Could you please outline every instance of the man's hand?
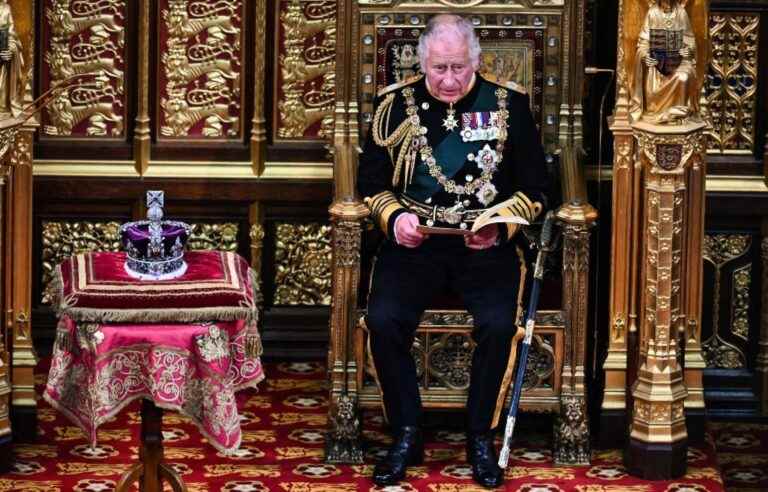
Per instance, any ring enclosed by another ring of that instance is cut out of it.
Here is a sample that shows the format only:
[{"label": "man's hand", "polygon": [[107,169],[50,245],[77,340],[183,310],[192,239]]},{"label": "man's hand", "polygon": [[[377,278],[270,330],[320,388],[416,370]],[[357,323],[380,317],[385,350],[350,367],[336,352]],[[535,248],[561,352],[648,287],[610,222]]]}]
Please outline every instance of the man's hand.
[{"label": "man's hand", "polygon": [[4,61],[8,61],[11,60],[12,56],[12,52],[9,50],[3,50],[1,51],[0,52],[0,60]]},{"label": "man's hand", "polygon": [[642,58],[644,62],[648,67],[652,67],[658,65],[658,61],[652,57],[648,55]]},{"label": "man's hand", "polygon": [[499,232],[497,224],[490,224],[484,227],[483,227],[473,235],[465,236],[465,243],[468,248],[475,250],[483,250],[491,247],[496,243]]},{"label": "man's hand", "polygon": [[683,46],[679,51],[680,56],[685,59],[690,59],[691,57],[691,51],[687,46]]},{"label": "man's hand", "polygon": [[396,218],[394,226],[395,239],[398,244],[410,248],[414,248],[419,246],[428,236],[418,231],[416,228],[419,224],[418,216],[412,213],[405,213]]}]

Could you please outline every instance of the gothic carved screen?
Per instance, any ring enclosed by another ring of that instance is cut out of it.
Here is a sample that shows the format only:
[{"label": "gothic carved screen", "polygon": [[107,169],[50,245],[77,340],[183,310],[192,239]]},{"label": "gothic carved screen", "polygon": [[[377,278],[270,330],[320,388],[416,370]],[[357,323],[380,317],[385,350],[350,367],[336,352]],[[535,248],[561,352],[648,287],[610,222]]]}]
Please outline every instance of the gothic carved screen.
[{"label": "gothic carved screen", "polygon": [[244,0],[219,0],[214,2],[205,0],[161,0],[157,2],[158,15],[157,71],[159,96],[156,101],[159,120],[156,130],[157,141],[202,139],[221,140],[241,140],[243,136],[242,112],[244,91],[242,74],[244,63],[243,55],[245,42],[243,25],[244,15]]},{"label": "gothic carved screen", "polygon": [[717,154],[752,154],[755,150],[756,106],[758,96],[757,87],[759,34],[760,30],[760,13],[714,12],[710,15],[709,24],[712,47],[712,55],[705,83],[704,92],[712,122],[712,128],[709,132],[709,152]]},{"label": "gothic carved screen", "polygon": [[336,2],[328,0],[278,0],[276,9],[277,43],[277,56],[275,62],[273,100],[277,102],[273,115],[273,138],[275,142],[300,140],[305,141],[330,139],[333,122],[332,116],[335,98],[335,60]]},{"label": "gothic carved screen", "polygon": [[97,87],[78,87],[62,92],[42,113],[41,139],[66,138],[125,139],[127,107],[125,82],[126,78],[126,47],[125,32],[127,13],[126,0],[104,0],[97,2],[89,0],[44,0],[41,36],[43,49],[40,82],[43,91],[74,75],[98,72],[102,83]]},{"label": "gothic carved screen", "polygon": [[[551,11],[544,13],[512,11],[508,13],[487,13],[470,16],[481,42],[482,50],[480,72],[492,75],[500,81],[514,81],[523,86],[530,96],[532,109],[546,147],[551,151],[556,142],[560,84],[561,54],[561,13]],[[418,39],[431,14],[421,13],[405,13],[394,11],[366,11],[362,14],[358,57],[360,69],[359,85],[361,121],[365,129],[372,119],[373,101],[377,92],[388,85],[399,82],[419,73],[420,68],[417,53]]]}]

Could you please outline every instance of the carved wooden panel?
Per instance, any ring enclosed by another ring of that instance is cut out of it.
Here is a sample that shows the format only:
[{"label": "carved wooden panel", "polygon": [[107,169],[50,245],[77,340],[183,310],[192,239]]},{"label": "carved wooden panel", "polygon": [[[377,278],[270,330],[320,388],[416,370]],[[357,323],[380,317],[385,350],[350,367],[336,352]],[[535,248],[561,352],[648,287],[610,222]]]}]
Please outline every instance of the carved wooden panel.
[{"label": "carved wooden panel", "polygon": [[157,136],[157,140],[241,140],[243,131],[241,113],[243,106],[243,45],[245,41],[243,28],[244,4],[243,0],[159,0],[158,4],[158,67]]},{"label": "carved wooden panel", "polygon": [[335,87],[336,2],[328,0],[278,0],[276,11],[277,36],[274,75],[274,97],[276,108],[274,112],[273,137],[274,141],[287,140],[307,140],[330,139],[333,121],[332,115],[335,99]]},{"label": "carved wooden panel", "polygon": [[[416,366],[418,380],[423,400],[429,402],[440,401],[440,406],[461,405],[465,404],[471,371],[471,361],[475,346],[470,334],[473,323],[473,317],[465,311],[448,311],[428,310],[423,315],[419,328],[416,332],[411,352]],[[561,371],[565,362],[564,357],[565,340],[563,328],[565,322],[561,311],[537,311],[536,329],[531,345],[523,383],[525,407],[548,411],[561,390]],[[356,360],[364,370],[364,374],[358,376],[359,391],[364,394],[362,401],[371,402],[378,397],[378,386],[365,330],[360,330],[356,339]],[[364,316],[361,310],[358,317]]]},{"label": "carved wooden panel", "polygon": [[50,304],[53,294],[50,290],[50,283],[53,278],[57,265],[70,256],[80,253],[92,251],[121,251],[119,228],[121,223],[112,221],[107,222],[71,221],[42,221],[42,247],[41,258],[42,296],[41,303]]},{"label": "carved wooden panel", "polygon": [[318,223],[280,223],[276,225],[275,242],[275,286],[274,305],[330,305],[331,291],[331,261],[330,226]]},{"label": "carved wooden panel", "polygon": [[[525,87],[531,99],[531,108],[541,131],[544,143],[550,148],[556,143],[558,119],[560,80],[561,15],[550,14],[475,15],[471,17],[483,48],[480,71],[496,75],[499,79],[515,81]],[[366,127],[372,121],[373,100],[377,92],[388,85],[401,81],[419,72],[419,62],[416,50],[418,39],[428,19],[428,14],[381,13],[383,14],[363,14],[359,41],[361,73],[359,83],[361,97],[361,122]]]},{"label": "carved wooden panel", "polygon": [[705,83],[704,94],[708,104],[713,127],[709,134],[708,152],[718,154],[752,153],[754,149],[755,136],[760,15],[756,13],[737,13],[713,12],[710,17],[710,33],[712,45],[712,57]]},{"label": "carved wooden panel", "polygon": [[707,367],[733,369],[746,367],[748,362],[748,340],[750,332],[750,310],[755,294],[751,291],[752,277],[752,264],[751,253],[758,254],[752,244],[752,236],[748,234],[707,234],[705,238],[704,256],[706,277],[704,290],[705,322],[702,335],[702,347]]},{"label": "carved wooden panel", "polygon": [[102,83],[100,87],[74,88],[63,92],[43,111],[41,138],[82,138],[121,139],[125,138],[126,98],[125,83],[126,57],[125,34],[126,0],[44,0],[44,12],[40,37],[42,48],[41,87],[43,91],[72,75],[98,72]]}]

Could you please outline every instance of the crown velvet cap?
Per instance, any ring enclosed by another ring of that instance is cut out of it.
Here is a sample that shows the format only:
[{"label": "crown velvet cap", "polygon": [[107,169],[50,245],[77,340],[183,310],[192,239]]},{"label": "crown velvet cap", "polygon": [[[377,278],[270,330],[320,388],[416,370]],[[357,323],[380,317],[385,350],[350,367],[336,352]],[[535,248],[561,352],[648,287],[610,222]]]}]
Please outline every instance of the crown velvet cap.
[{"label": "crown velvet cap", "polygon": [[163,280],[176,278],[184,274],[187,268],[184,258],[185,246],[191,232],[190,226],[184,222],[163,220],[164,195],[162,191],[147,191],[147,220],[131,222],[122,225],[120,229],[122,243],[126,252],[125,271],[133,277],[144,280]]},{"label": "crown velvet cap", "polygon": [[182,275],[186,269],[186,263],[184,259],[184,250],[190,232],[187,223],[172,221],[162,221],[160,233],[160,247],[153,246],[153,236],[150,221],[139,221],[122,225],[121,230],[121,239],[127,255],[125,268],[128,273],[137,278],[166,279],[175,278]]}]

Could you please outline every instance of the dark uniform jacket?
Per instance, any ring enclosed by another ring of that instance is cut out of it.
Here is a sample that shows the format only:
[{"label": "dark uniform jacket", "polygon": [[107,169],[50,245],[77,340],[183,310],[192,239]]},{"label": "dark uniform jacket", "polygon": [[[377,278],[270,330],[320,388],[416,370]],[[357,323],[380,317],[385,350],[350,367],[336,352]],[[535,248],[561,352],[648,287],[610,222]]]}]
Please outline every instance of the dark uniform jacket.
[{"label": "dark uniform jacket", "polygon": [[[476,75],[475,83],[468,93],[453,105],[454,117],[459,126],[450,131],[443,126],[450,107],[428,93],[425,77],[388,87],[379,92],[374,105],[374,116],[360,159],[358,175],[358,190],[370,208],[373,218],[388,237],[398,216],[406,211],[419,212],[421,224],[441,226],[467,227],[473,216],[465,211],[478,212],[505,201],[499,215],[518,215],[532,222],[546,203],[545,191],[548,187],[542,145],[529,106],[529,96],[515,83],[500,85]],[[480,178],[483,171],[481,160],[495,167],[488,185],[461,196],[450,192],[436,178],[435,165],[431,169],[424,160],[431,156],[443,176],[452,180],[455,186],[466,186]],[[454,220],[446,224],[447,212],[458,208],[461,213],[461,225]],[[517,229],[516,223],[501,228],[503,237],[510,238]],[[505,142],[499,118],[507,111]],[[496,152],[500,137],[504,141],[503,154]]]}]

